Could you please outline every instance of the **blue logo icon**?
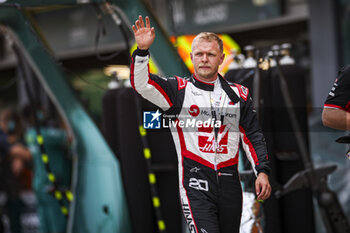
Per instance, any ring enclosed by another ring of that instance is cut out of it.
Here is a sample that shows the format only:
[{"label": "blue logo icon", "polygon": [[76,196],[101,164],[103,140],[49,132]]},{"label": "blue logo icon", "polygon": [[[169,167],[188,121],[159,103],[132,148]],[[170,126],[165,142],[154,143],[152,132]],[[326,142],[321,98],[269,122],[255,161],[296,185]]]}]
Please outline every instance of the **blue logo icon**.
[{"label": "blue logo icon", "polygon": [[160,118],[161,114],[158,109],[155,113],[155,111],[151,111],[145,112],[143,114],[143,127],[146,129],[160,129],[161,125],[161,121]]}]

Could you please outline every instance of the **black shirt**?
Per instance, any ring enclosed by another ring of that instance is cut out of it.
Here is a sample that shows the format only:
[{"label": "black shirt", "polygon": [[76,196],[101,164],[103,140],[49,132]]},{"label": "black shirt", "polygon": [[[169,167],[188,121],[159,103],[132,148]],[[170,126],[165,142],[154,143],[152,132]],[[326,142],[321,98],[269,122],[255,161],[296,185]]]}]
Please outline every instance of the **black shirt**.
[{"label": "black shirt", "polygon": [[347,66],[341,69],[327,98],[325,102],[324,107],[329,108],[335,108],[344,110],[348,112],[350,112],[350,65],[347,65]]}]

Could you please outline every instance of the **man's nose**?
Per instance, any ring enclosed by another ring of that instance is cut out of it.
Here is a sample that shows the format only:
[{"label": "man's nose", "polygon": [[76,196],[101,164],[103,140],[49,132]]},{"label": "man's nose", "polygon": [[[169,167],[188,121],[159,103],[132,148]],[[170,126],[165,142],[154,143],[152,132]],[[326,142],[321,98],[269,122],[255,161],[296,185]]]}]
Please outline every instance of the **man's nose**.
[{"label": "man's nose", "polygon": [[205,53],[202,57],[202,61],[208,61],[208,57]]}]

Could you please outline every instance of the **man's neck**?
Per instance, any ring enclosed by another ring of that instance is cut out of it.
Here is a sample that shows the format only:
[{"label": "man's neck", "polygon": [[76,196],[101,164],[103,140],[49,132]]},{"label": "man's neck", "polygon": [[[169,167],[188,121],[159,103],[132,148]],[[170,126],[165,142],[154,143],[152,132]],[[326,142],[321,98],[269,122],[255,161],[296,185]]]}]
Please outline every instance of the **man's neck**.
[{"label": "man's neck", "polygon": [[212,77],[213,78],[208,79],[204,79],[199,76],[196,74],[195,74],[197,79],[198,79],[203,82],[213,84],[211,83],[215,83],[218,79],[218,73],[217,75]]}]

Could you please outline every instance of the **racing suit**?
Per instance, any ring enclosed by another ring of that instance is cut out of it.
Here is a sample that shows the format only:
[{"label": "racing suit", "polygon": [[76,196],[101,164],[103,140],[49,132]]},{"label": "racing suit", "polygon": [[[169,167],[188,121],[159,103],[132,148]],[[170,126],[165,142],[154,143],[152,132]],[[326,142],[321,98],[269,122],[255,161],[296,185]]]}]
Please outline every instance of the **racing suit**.
[{"label": "racing suit", "polygon": [[342,69],[341,69],[327,98],[324,105],[325,108],[335,108],[343,110],[347,112],[350,112],[350,65],[349,65]]},{"label": "racing suit", "polygon": [[197,79],[194,75],[189,78],[171,77],[165,78],[149,73],[149,51],[136,49],[133,54],[131,68],[131,84],[134,89],[145,98],[164,110],[163,119],[166,114],[174,118],[169,124],[177,153],[178,161],[179,189],[181,202],[184,215],[191,233],[228,233],[239,232],[240,221],[242,209],[242,194],[237,167],[239,152],[239,143],[241,138],[243,147],[256,175],[261,172],[269,174],[266,144],[252,107],[252,103],[248,89],[237,84],[230,85],[219,75],[218,80],[222,90],[218,105],[213,106],[211,99],[216,84],[203,82]]}]

